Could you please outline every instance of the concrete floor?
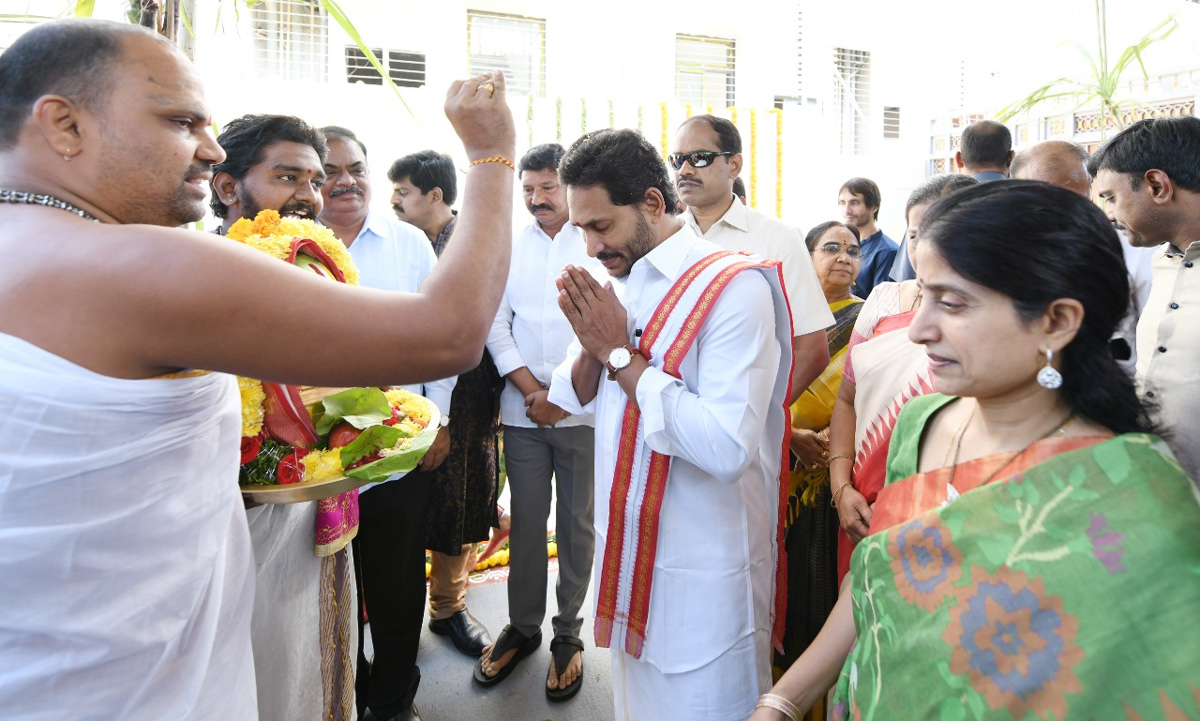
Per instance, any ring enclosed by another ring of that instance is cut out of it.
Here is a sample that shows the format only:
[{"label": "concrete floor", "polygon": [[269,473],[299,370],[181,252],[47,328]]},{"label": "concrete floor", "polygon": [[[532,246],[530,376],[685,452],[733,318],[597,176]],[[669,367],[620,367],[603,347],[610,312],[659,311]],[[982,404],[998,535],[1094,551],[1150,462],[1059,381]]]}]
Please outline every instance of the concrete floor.
[{"label": "concrete floor", "polygon": [[[447,638],[431,633],[425,620],[418,660],[423,678],[415,701],[423,721],[471,721],[479,719],[510,721],[612,721],[614,714],[611,692],[610,651],[594,648],[592,629],[593,589],[589,588],[582,635],[585,646],[583,687],[573,699],[564,703],[551,703],[544,694],[545,679],[550,663],[549,642],[553,635],[550,621],[556,607],[553,589],[558,575],[552,571],[548,586],[547,617],[542,626],[543,644],[537,651],[525,658],[504,682],[486,690],[472,680],[473,660],[458,652]],[[468,608],[495,638],[507,623],[507,581],[468,587]]]}]

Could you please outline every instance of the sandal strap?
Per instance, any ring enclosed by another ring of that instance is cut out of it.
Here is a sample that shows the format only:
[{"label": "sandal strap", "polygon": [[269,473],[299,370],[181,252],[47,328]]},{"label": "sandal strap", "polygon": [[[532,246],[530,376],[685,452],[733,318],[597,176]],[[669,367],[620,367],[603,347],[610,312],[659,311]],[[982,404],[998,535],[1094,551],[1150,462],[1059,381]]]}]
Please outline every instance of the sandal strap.
[{"label": "sandal strap", "polygon": [[531,640],[512,625],[510,624],[505,627],[496,640],[491,652],[489,658],[493,660],[498,659],[511,650],[518,650]]},{"label": "sandal strap", "polygon": [[563,635],[555,637],[550,643],[550,647],[555,673],[559,675],[565,672],[576,652],[582,653],[584,649],[583,641],[576,637]]}]

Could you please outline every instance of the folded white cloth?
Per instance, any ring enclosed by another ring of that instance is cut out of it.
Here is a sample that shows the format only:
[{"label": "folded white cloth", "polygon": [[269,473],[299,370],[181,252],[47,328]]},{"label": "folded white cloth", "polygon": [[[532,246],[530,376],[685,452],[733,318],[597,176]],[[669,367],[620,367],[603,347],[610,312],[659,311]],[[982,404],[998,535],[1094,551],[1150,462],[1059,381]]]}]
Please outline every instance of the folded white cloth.
[{"label": "folded white cloth", "polygon": [[253,599],[253,564],[245,515],[237,486],[240,400],[233,378],[219,373],[172,379],[127,380],[98,375],[15,337],[0,333],[0,715],[9,720],[257,719],[249,625]]}]

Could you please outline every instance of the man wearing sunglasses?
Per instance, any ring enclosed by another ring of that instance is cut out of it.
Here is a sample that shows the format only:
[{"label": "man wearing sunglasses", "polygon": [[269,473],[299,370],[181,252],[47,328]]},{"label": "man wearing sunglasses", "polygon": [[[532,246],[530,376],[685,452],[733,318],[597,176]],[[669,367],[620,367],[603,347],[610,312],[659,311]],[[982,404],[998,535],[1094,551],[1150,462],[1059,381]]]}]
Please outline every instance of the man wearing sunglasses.
[{"label": "man wearing sunglasses", "polygon": [[678,128],[668,160],[679,196],[688,208],[679,216],[701,237],[726,249],[751,252],[782,263],[785,286],[792,314],[794,364],[792,370],[790,404],[830,362],[824,329],[834,323],[798,229],[748,207],[734,196],[733,185],[742,168],[741,135],[730,120],[710,115],[691,117]]}]

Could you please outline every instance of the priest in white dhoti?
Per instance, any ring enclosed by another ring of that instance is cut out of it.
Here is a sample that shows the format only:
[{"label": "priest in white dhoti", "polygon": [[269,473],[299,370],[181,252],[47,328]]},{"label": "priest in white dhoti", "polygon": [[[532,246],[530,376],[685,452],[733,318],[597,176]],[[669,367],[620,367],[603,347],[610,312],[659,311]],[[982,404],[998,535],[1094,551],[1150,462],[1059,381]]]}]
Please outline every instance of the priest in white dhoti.
[{"label": "priest in white dhoti", "polygon": [[559,282],[559,302],[579,340],[554,375],[548,398],[570,413],[596,413],[596,645],[610,648],[616,719],[641,721],[676,718],[698,721],[744,719],[752,713],[759,694],[770,686],[770,649],[782,594],[779,537],[787,418],[784,407],[791,365],[791,322],[777,263],[726,251],[698,237],[675,216],[676,195],[660,153],[635,131],[606,129],[578,140],[560,163],[560,181],[566,186],[571,222],[582,228],[589,254],[599,259],[616,282],[602,287],[583,270],[568,266]]}]

